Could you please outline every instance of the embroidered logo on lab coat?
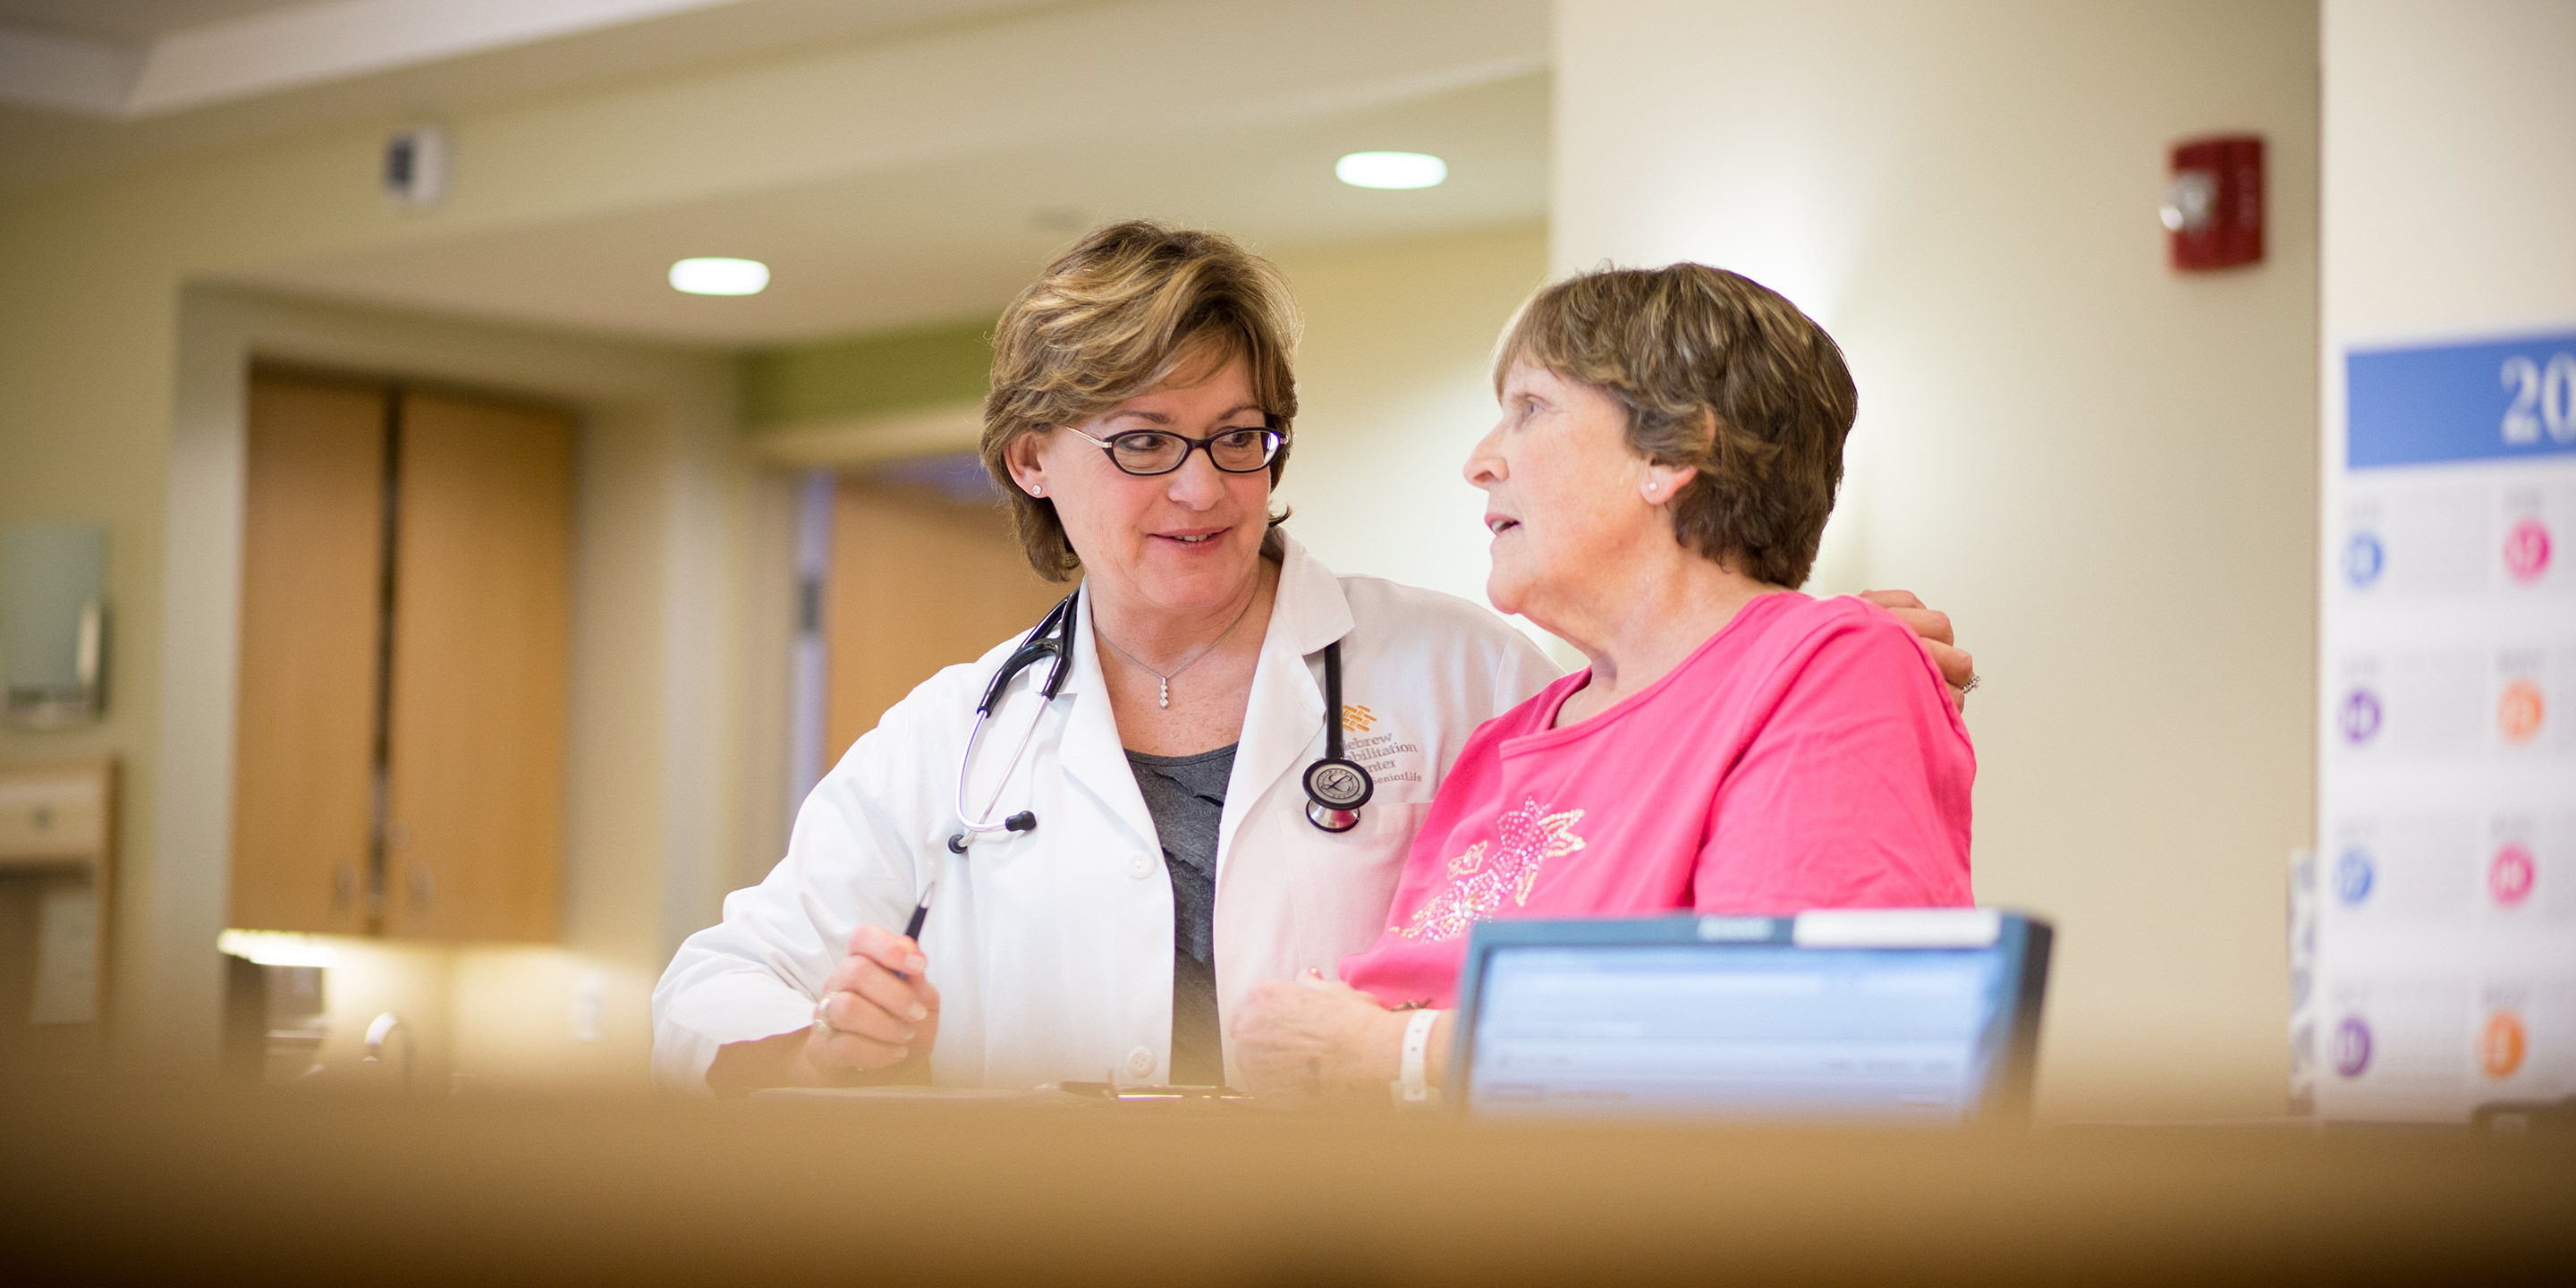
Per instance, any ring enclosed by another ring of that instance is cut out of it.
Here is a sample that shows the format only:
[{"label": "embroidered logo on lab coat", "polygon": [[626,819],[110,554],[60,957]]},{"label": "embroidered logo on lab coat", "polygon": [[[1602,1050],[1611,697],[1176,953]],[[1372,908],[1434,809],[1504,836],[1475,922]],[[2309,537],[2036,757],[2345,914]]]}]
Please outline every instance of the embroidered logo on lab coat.
[{"label": "embroidered logo on lab coat", "polygon": [[1524,906],[1545,860],[1582,850],[1587,843],[1571,829],[1585,814],[1581,809],[1556,812],[1531,798],[1497,820],[1495,841],[1478,841],[1446,865],[1449,884],[1429,897],[1404,926],[1391,928],[1407,940],[1446,941],[1464,934],[1478,921],[1491,917],[1508,898],[1514,907]]},{"label": "embroidered logo on lab coat", "polygon": [[[1364,767],[1381,788],[1400,783],[1420,783],[1425,780],[1422,749],[1419,743],[1407,740],[1381,717],[1365,705],[1345,704],[1343,726],[1347,735],[1365,735],[1346,738],[1344,756]],[[1382,732],[1368,732],[1386,725]]]}]

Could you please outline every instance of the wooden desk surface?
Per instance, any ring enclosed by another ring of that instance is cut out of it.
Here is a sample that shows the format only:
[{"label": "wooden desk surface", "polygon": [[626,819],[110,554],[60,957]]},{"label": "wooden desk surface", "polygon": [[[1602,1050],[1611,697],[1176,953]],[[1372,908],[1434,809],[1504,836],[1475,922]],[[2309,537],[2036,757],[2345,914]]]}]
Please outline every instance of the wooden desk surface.
[{"label": "wooden desk surface", "polygon": [[2401,1130],[2319,1134],[2281,1129],[2076,1129],[1986,1134],[1493,1127],[1449,1122],[1291,1118],[1252,1111],[930,1105],[291,1101],[195,1094],[30,1096],[18,1090],[0,1127],[0,1263],[73,1279],[443,1282],[1506,1284],[1586,1282],[2126,1282],[2190,1280],[2507,1282],[2576,1268],[2576,1138]]}]

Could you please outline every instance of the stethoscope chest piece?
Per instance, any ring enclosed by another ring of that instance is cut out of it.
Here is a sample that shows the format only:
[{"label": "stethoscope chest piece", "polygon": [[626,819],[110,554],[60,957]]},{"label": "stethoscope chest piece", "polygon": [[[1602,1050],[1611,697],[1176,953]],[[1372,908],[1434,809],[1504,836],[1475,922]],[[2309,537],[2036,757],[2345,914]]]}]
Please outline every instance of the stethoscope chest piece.
[{"label": "stethoscope chest piece", "polygon": [[1373,795],[1374,781],[1364,768],[1346,759],[1329,757],[1315,762],[1305,771],[1303,785],[1309,800],[1307,815],[1315,826],[1329,832],[1345,832],[1356,826],[1360,818],[1358,811]]}]

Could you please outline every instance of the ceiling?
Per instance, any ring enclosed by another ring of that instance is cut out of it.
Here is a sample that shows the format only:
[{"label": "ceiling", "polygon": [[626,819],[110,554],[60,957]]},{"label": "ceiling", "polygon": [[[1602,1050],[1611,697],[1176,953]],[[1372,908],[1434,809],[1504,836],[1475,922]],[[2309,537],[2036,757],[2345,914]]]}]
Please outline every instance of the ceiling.
[{"label": "ceiling", "polygon": [[142,43],[189,28],[304,4],[309,0],[0,0],[0,23],[26,29],[120,43]]},{"label": "ceiling", "polygon": [[[265,141],[348,121],[446,113],[598,83],[858,38],[881,38],[1010,13],[1065,7],[1072,0],[0,0],[0,195],[146,161]],[[14,84],[48,63],[72,63],[49,89]],[[156,102],[136,103],[157,84],[170,87]]]},{"label": "ceiling", "polygon": [[[1068,143],[987,144],[898,167],[839,173],[786,188],[544,220],[259,267],[223,280],[253,289],[690,345],[763,345],[991,315],[1079,230],[1111,218],[1142,216],[1223,229],[1271,252],[1537,220],[1545,216],[1550,82],[1543,70],[1332,102],[1320,94],[1298,111],[1216,125],[1184,111],[1149,130]],[[976,28],[956,25],[1044,10],[1080,16],[1086,6],[1054,0],[108,0],[0,0],[0,26],[96,41],[193,40],[211,24],[303,20],[322,10],[523,16],[527,4],[569,13],[648,15],[595,28],[129,120],[0,105],[0,196],[83,173],[340,125],[441,110],[823,41]],[[1345,187],[1331,173],[1340,154],[1377,148],[1434,152],[1450,162],[1450,180],[1432,189],[1390,192]],[[773,284],[757,297],[692,297],[667,287],[668,264],[692,255],[740,255],[770,264]]]},{"label": "ceiling", "polygon": [[[284,267],[239,279],[266,288],[688,343],[752,344],[942,321],[998,310],[1053,252],[1095,221],[1147,216],[1222,229],[1266,249],[1384,239],[1544,217],[1549,78],[1539,73],[1369,111],[1267,127],[968,158],[715,202],[517,230]],[[1450,162],[1450,180],[1425,191],[1373,191],[1344,186],[1332,174],[1336,157],[1364,148],[1432,151]],[[772,285],[757,297],[695,297],[670,290],[664,278],[672,260],[697,254],[758,258],[773,269]]]}]

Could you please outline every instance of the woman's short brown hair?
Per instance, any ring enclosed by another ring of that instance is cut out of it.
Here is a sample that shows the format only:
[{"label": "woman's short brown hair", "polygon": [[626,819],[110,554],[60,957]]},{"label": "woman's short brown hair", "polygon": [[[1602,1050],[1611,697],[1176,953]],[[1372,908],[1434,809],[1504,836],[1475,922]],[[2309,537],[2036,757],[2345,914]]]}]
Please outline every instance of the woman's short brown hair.
[{"label": "woman's short brown hair", "polygon": [[[1128,221],[1097,228],[1058,258],[1005,309],[997,325],[980,452],[988,471],[1010,501],[1014,527],[1032,567],[1051,580],[1066,580],[1081,564],[1050,499],[1031,497],[1013,483],[1004,455],[1017,438],[1056,427],[1084,425],[1117,404],[1202,365],[1210,374],[1235,357],[1246,361],[1255,398],[1272,428],[1289,433],[1297,406],[1290,359],[1302,327],[1285,278],[1273,265],[1220,233],[1178,229],[1150,221]],[[1275,487],[1289,455],[1284,442],[1269,469]]]},{"label": "woman's short brown hair", "polygon": [[1511,366],[1523,361],[1607,393],[1626,409],[1629,446],[1660,464],[1695,467],[1698,475],[1670,502],[1677,535],[1683,545],[1758,581],[1796,588],[1807,580],[1842,476],[1842,447],[1856,416],[1857,392],[1839,347],[1825,331],[1782,296],[1736,273],[1687,262],[1653,270],[1604,268],[1545,287],[1522,308],[1499,349],[1493,375],[1498,393]]}]

